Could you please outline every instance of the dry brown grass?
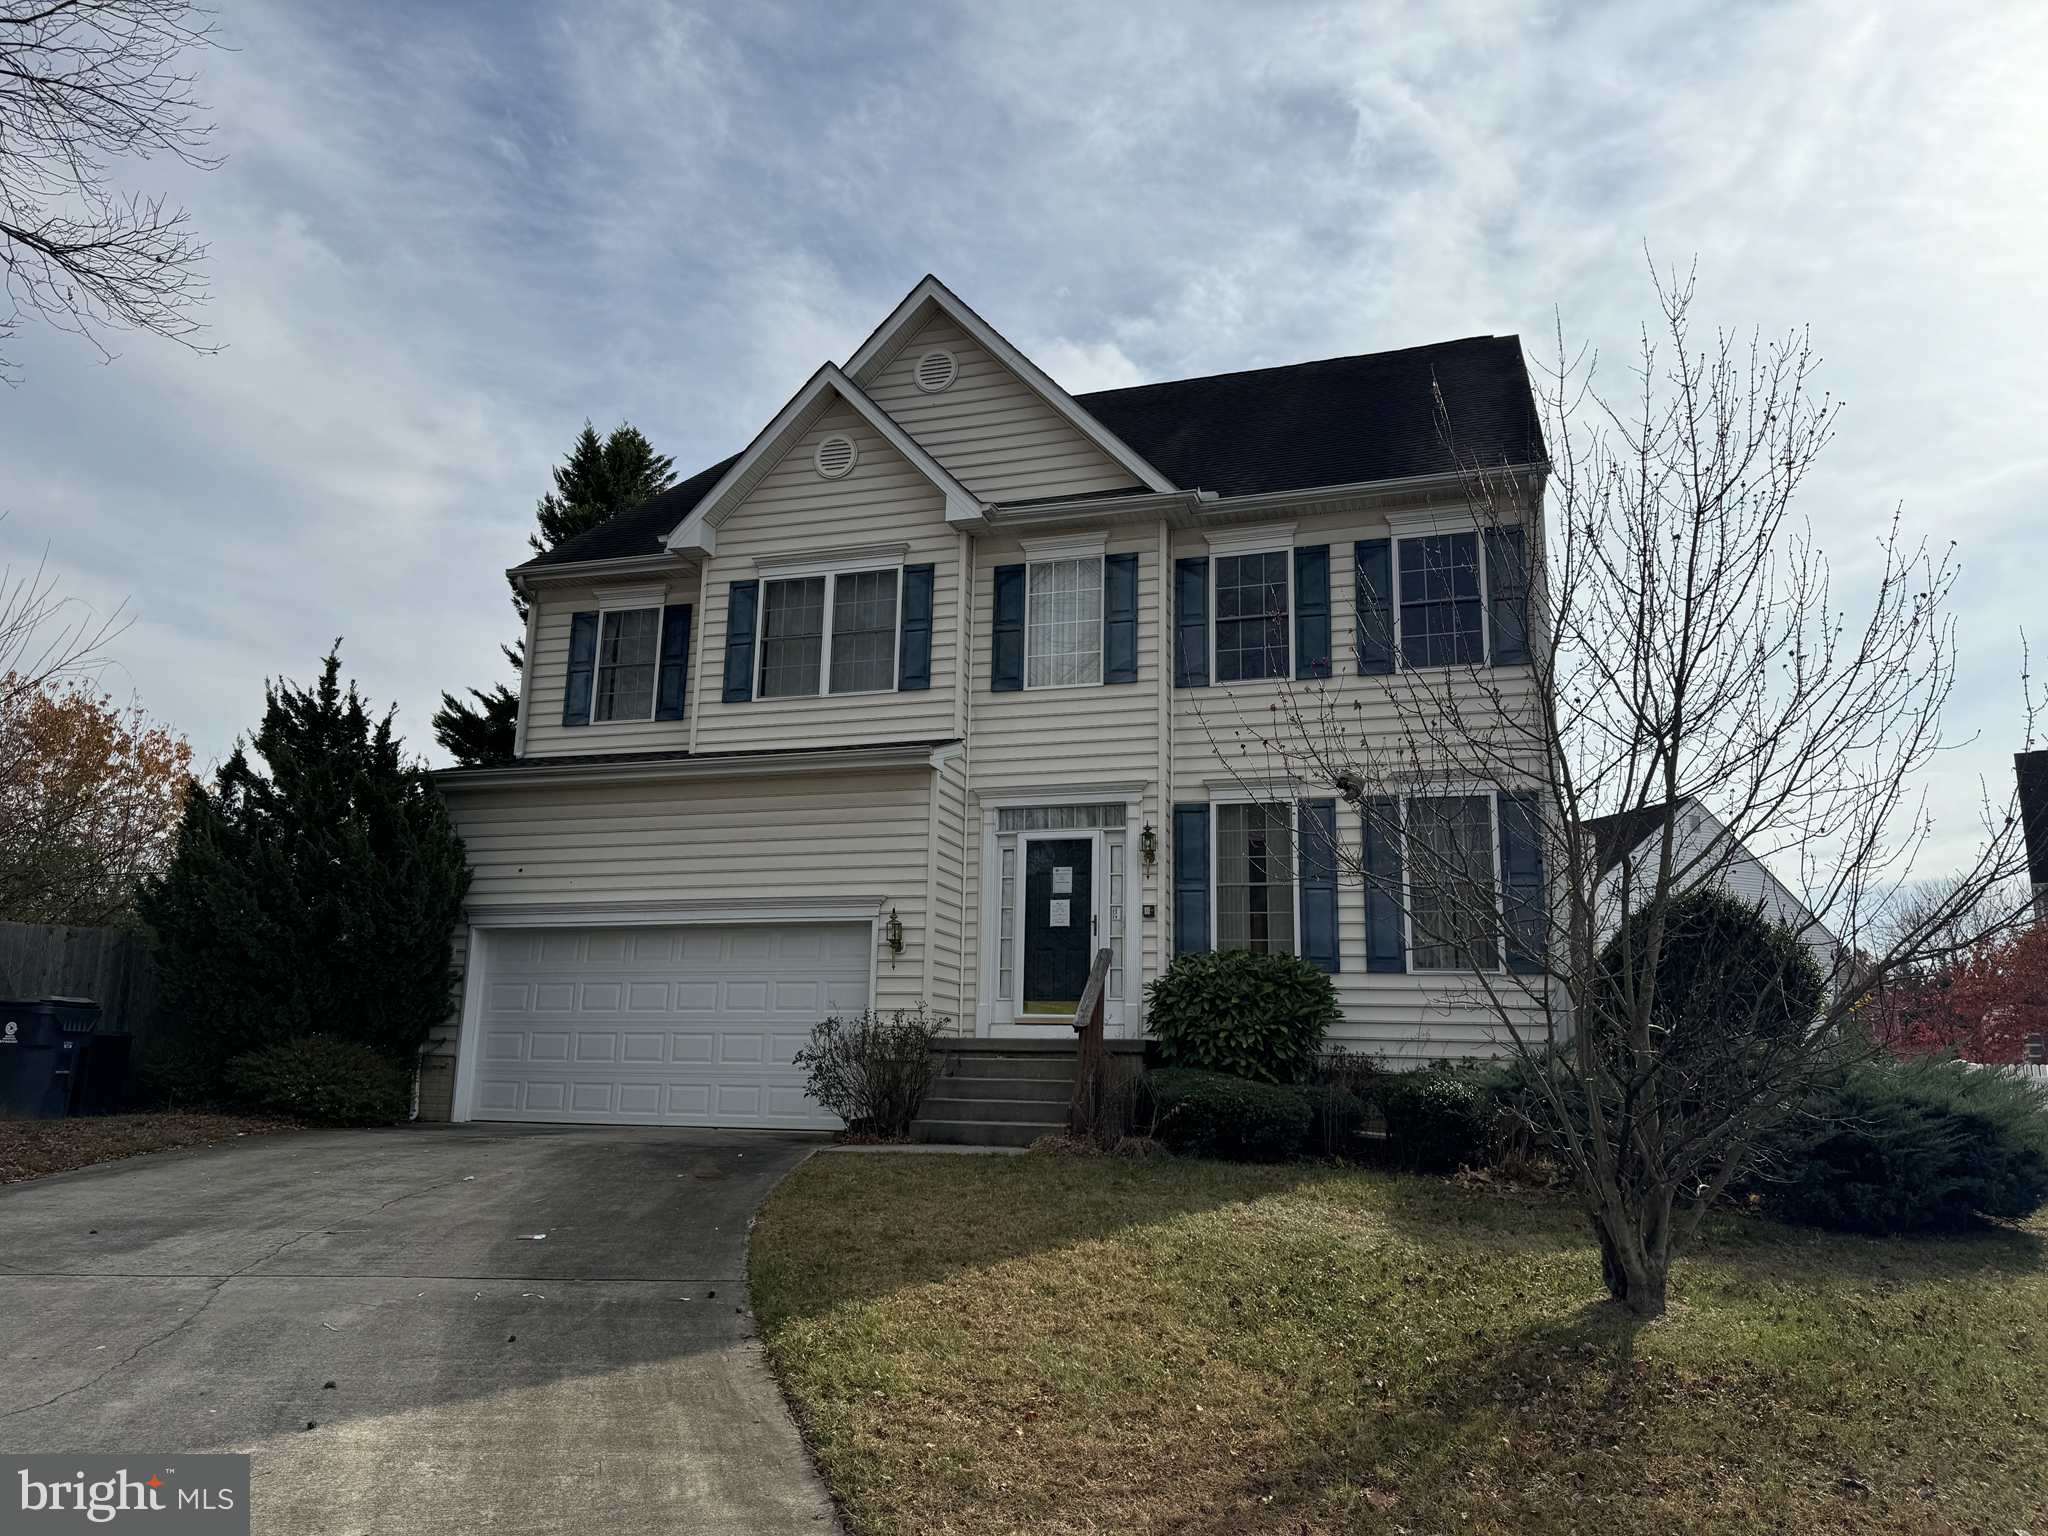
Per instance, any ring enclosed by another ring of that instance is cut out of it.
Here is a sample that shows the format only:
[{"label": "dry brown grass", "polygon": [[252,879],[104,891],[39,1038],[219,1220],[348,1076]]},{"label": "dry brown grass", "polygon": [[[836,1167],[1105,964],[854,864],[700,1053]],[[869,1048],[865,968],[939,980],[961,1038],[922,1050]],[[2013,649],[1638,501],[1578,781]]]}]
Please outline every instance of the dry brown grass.
[{"label": "dry brown grass", "polygon": [[209,1113],[169,1112],[45,1120],[0,1120],[0,1184],[31,1178],[153,1152],[297,1128],[293,1121]]},{"label": "dry brown grass", "polygon": [[765,1206],[750,1249],[756,1311],[800,1421],[856,1536],[987,1533],[1504,1533],[1963,1532],[2048,1534],[2047,1224],[1953,1241],[1878,1243],[1733,1218],[1717,1224],[1677,1276],[1672,1317],[1640,1329],[1604,1301],[1583,1223],[1559,1197],[1368,1173],[1107,1158],[813,1159]]}]

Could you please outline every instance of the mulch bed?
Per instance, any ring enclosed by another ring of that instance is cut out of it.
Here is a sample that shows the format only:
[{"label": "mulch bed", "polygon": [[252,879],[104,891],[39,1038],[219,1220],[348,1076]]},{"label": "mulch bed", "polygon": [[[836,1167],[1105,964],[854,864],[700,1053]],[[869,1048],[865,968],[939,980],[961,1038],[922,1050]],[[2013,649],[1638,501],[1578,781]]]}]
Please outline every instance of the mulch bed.
[{"label": "mulch bed", "polygon": [[295,1121],[202,1112],[161,1112],[69,1119],[0,1121],[0,1185],[143,1154],[222,1141],[236,1137],[299,1129]]}]

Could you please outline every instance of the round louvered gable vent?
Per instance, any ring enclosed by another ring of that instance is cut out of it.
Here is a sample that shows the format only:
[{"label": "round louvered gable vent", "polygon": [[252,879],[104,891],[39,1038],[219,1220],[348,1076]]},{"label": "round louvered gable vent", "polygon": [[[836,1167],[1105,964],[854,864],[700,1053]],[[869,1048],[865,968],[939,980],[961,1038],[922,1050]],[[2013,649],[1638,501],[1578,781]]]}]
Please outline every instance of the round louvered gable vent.
[{"label": "round louvered gable vent", "polygon": [[857,460],[857,447],[849,437],[842,435],[832,435],[820,442],[814,456],[815,467],[821,476],[830,479],[841,478],[851,471]]},{"label": "round louvered gable vent", "polygon": [[926,392],[936,393],[947,389],[956,379],[958,370],[955,356],[944,349],[933,349],[919,358],[915,371],[915,378],[919,388]]}]

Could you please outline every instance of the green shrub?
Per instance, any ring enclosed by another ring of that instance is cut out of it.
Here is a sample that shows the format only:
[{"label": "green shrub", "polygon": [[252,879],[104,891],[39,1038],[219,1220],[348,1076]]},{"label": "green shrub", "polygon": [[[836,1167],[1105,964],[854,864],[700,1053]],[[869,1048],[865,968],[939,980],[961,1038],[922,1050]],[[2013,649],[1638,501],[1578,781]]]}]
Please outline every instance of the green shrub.
[{"label": "green shrub", "polygon": [[935,1076],[934,1048],[951,1020],[946,1016],[930,1016],[921,1004],[915,1011],[898,1010],[886,1018],[869,1009],[849,1019],[829,1017],[814,1027],[808,1046],[794,1054],[793,1063],[807,1071],[807,1092],[815,1101],[844,1120],[850,1133],[892,1139],[907,1137]]},{"label": "green shrub", "polygon": [[410,1110],[410,1078],[407,1072],[362,1045],[328,1036],[309,1035],[241,1055],[226,1064],[225,1079],[243,1103],[255,1110],[324,1125],[356,1126],[390,1124],[407,1118]]},{"label": "green shrub", "polygon": [[1485,1071],[1454,1068],[1440,1064],[1386,1076],[1377,1086],[1376,1101],[1386,1122],[1389,1145],[1398,1158],[1411,1166],[1441,1170],[1480,1164],[1500,1108]]},{"label": "green shrub", "polygon": [[1295,1082],[1304,1079],[1326,1032],[1340,1017],[1334,986],[1327,976],[1299,957],[1235,950],[1182,954],[1147,989],[1150,1024],[1160,1043],[1160,1058],[1167,1067],[1199,1070],[1269,1083]]},{"label": "green shrub", "polygon": [[1760,1182],[1772,1213],[1803,1224],[1880,1234],[1951,1230],[1983,1218],[2022,1219],[2048,1203],[2048,1093],[2020,1078],[1950,1060],[1923,1058],[1914,1062],[1872,1061],[1837,1070],[1768,1134],[1760,1147]]},{"label": "green shrub", "polygon": [[1296,1156],[1309,1132],[1314,1112],[1302,1090],[1182,1067],[1147,1072],[1141,1083],[1141,1095],[1154,1120],[1153,1137],[1177,1152],[1202,1157],[1251,1162],[1278,1161]]}]

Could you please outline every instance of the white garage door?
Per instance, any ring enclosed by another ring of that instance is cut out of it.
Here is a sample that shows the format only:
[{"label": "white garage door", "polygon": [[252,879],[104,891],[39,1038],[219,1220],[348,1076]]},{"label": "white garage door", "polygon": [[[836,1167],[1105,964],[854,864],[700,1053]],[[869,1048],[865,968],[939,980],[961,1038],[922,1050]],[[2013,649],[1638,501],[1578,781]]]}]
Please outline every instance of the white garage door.
[{"label": "white garage door", "polygon": [[868,925],[810,923],[759,926],[501,930],[488,933],[474,1113],[477,1119],[622,1124],[836,1128],[840,1122],[807,1099],[792,1058],[822,1017],[858,1011],[867,1001],[871,938]]}]

